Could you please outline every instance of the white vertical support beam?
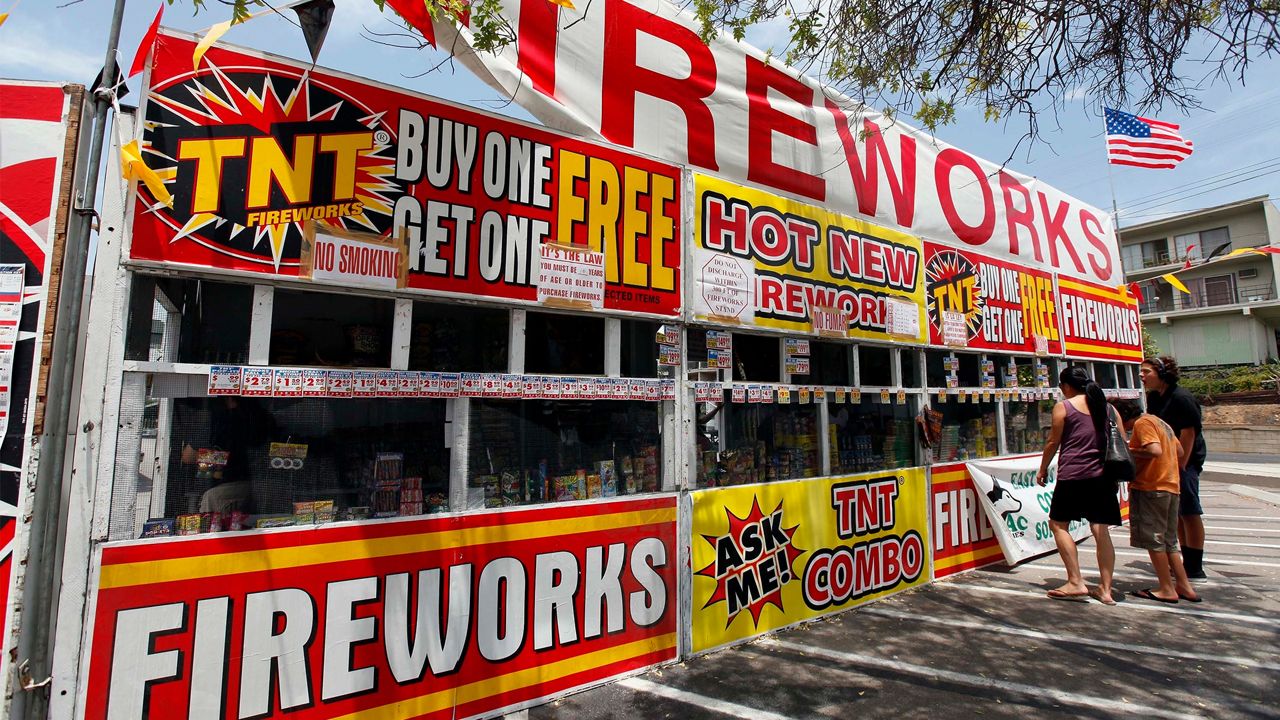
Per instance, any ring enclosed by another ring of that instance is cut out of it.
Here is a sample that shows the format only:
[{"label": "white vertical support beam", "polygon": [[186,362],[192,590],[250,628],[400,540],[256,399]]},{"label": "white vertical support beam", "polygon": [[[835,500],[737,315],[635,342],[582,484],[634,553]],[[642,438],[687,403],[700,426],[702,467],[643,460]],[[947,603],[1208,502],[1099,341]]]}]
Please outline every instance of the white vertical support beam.
[{"label": "white vertical support beam", "polygon": [[[120,389],[131,274],[119,265],[129,238],[129,184],[120,180],[119,143],[113,139],[107,152],[94,276],[81,355],[94,361],[84,362],[74,452],[69,461],[71,472],[65,491],[66,527],[57,617],[52,635],[54,645],[49,717],[83,717],[83,700],[87,694],[78,690],[80,680],[87,677],[89,658],[85,630],[86,606],[94,581],[90,576],[94,545],[105,538],[110,509],[110,494],[114,475]],[[134,137],[134,118],[130,113],[115,114],[114,122],[120,125],[113,137]],[[25,557],[26,549],[15,546],[14,557]],[[33,449],[31,468],[38,463],[38,448]],[[15,581],[23,566],[15,563]],[[14,626],[20,622],[15,609]]]},{"label": "white vertical support beam", "polygon": [[608,377],[619,377],[621,373],[621,347],[622,319],[609,317],[604,319],[604,374]]},{"label": "white vertical support beam", "polygon": [[451,416],[451,421],[447,426],[451,432],[451,438],[449,486],[449,504],[448,508],[450,512],[461,512],[472,508],[468,508],[468,489],[467,476],[469,460],[469,442],[470,398],[465,397],[447,399],[447,416]]},{"label": "white vertical support beam", "polygon": [[106,453],[114,452],[116,459],[116,472],[110,495],[110,515],[108,529],[108,540],[134,539],[141,529],[136,518],[138,491],[141,431],[147,392],[147,375],[143,373],[126,373],[123,379],[120,400],[121,411],[119,421],[119,431],[115,448],[103,448]]},{"label": "white vertical support beam", "polygon": [[861,366],[859,354],[859,347],[856,343],[850,346],[850,372],[853,387],[857,388],[861,388]]},{"label": "white vertical support beam", "polygon": [[1006,435],[1005,419],[1006,409],[1006,402],[1002,400],[997,400],[996,404],[997,408],[997,430],[998,448],[1001,456],[1010,454]]},{"label": "white vertical support beam", "polygon": [[779,338],[778,352],[780,371],[780,381],[784,384],[790,384],[792,381],[791,374],[787,372],[786,365],[787,356],[786,351],[786,338]]},{"label": "white vertical support beam", "polygon": [[392,338],[390,366],[392,370],[407,370],[409,365],[410,342],[412,326],[413,304],[411,299],[398,298],[394,302],[394,313],[392,329]]},{"label": "white vertical support beam", "polygon": [[894,347],[890,349],[890,367],[891,373],[890,384],[895,390],[903,387],[903,378],[901,370],[901,348]]},{"label": "white vertical support beam", "polygon": [[274,294],[274,287],[269,285],[256,285],[254,288],[250,330],[248,361],[250,365],[269,365],[270,338],[272,321]]},{"label": "white vertical support beam", "polygon": [[819,437],[819,447],[821,476],[826,477],[832,474],[830,435],[829,423],[830,419],[828,402],[829,398],[825,398],[818,404],[818,415],[817,430]]},{"label": "white vertical support beam", "polygon": [[511,309],[509,313],[508,360],[508,372],[514,374],[523,374],[525,370],[525,363],[527,311],[523,309]]},{"label": "white vertical support beam", "polygon": [[699,430],[697,422],[698,406],[693,397],[692,389],[688,381],[688,329],[684,325],[679,326],[680,343],[680,363],[675,373],[676,391],[675,412],[677,427],[677,456],[679,461],[676,467],[675,488],[686,491],[696,487],[695,469],[699,467],[697,453],[697,434]]}]

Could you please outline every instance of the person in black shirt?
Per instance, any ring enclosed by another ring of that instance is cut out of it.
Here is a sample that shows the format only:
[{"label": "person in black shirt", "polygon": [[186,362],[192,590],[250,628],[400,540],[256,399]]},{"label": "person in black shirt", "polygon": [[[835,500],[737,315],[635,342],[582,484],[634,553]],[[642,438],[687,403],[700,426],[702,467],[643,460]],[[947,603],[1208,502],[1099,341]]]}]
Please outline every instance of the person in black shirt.
[{"label": "person in black shirt", "polygon": [[1178,386],[1179,369],[1175,359],[1164,356],[1145,359],[1140,368],[1141,381],[1147,392],[1148,412],[1159,417],[1171,426],[1179,440],[1180,494],[1178,533],[1183,550],[1186,571],[1189,578],[1202,579],[1206,577],[1203,568],[1203,552],[1205,536],[1199,492],[1199,479],[1207,452],[1202,430],[1200,405],[1190,392]]}]

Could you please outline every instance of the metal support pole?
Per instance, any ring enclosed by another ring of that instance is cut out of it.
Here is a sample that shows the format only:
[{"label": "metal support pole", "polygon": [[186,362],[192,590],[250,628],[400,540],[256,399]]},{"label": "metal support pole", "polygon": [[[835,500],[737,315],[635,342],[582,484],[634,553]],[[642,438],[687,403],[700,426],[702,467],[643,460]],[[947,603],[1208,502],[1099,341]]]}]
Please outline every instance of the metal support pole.
[{"label": "metal support pole", "polygon": [[70,434],[69,421],[75,372],[78,361],[78,342],[90,236],[106,130],[106,120],[117,78],[116,55],[126,0],[116,0],[110,28],[101,86],[94,95],[93,128],[85,175],[65,250],[47,386],[45,423],[40,440],[40,453],[33,498],[25,585],[22,592],[22,616],[17,648],[18,665],[27,669],[22,675],[23,691],[14,693],[11,716],[25,720],[43,720],[47,713],[50,688],[41,682],[51,676],[51,630],[56,620],[57,558],[63,543],[63,520],[60,509],[66,450]]}]

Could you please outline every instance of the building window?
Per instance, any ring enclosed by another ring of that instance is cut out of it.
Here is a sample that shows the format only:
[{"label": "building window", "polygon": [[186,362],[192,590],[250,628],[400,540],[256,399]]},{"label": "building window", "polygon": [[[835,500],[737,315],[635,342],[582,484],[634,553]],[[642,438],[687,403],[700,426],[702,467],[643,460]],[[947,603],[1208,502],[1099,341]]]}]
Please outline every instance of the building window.
[{"label": "building window", "polygon": [[1228,228],[1222,227],[1198,232],[1175,236],[1175,260],[1199,260],[1203,258],[1211,258],[1230,249],[1230,236]]},{"label": "building window", "polygon": [[1169,263],[1167,242],[1163,239],[1144,242],[1128,244],[1121,248],[1122,258],[1122,263],[1125,269],[1130,272]]}]

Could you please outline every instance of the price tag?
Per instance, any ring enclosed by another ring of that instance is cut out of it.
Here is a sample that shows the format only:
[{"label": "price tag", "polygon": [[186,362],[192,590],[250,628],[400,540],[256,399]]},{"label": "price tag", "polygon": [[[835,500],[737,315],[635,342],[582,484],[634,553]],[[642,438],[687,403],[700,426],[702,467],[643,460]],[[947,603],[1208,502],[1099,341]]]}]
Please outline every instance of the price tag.
[{"label": "price tag", "polygon": [[276,368],[274,373],[273,384],[273,395],[277,397],[300,397],[303,393],[303,374],[301,369]]},{"label": "price tag", "polygon": [[523,397],[527,399],[542,399],[542,388],[540,376],[527,375],[522,377],[523,391]]},{"label": "price tag", "polygon": [[791,401],[791,389],[787,387],[782,387],[778,389],[777,397],[780,404],[789,404]]},{"label": "price tag", "polygon": [[462,396],[475,397],[480,396],[482,391],[482,381],[480,373],[461,373],[460,378],[460,392]]},{"label": "price tag", "polygon": [[731,395],[731,401],[734,403],[743,403],[747,402],[748,388],[741,386],[735,385],[732,386],[730,391]]},{"label": "price tag", "polygon": [[241,381],[242,375],[240,366],[228,366],[216,365],[210,367],[208,378],[208,394],[212,396],[219,395],[229,395],[233,396],[241,394]]},{"label": "price tag", "polygon": [[776,402],[776,387],[772,386],[763,386],[761,394],[761,402],[771,404]]},{"label": "price tag", "polygon": [[242,386],[241,395],[251,397],[270,397],[273,392],[273,378],[274,374],[272,368],[252,367],[245,367],[242,371]]},{"label": "price tag", "polygon": [[937,397],[940,404],[946,404],[948,401],[948,394],[944,392],[940,392]]},{"label": "price tag", "polygon": [[906,392],[902,389],[898,389],[896,396],[896,404],[906,404]]},{"label": "price tag", "polygon": [[397,395],[399,386],[398,372],[394,371],[377,371],[376,375],[377,393],[379,397],[393,397]]},{"label": "price tag", "polygon": [[861,393],[860,389],[850,389],[850,402],[855,404],[861,403]]},{"label": "price tag", "polygon": [[459,397],[461,393],[461,378],[459,373],[440,373],[441,392],[441,396],[446,398],[455,397]]},{"label": "price tag", "polygon": [[834,398],[836,403],[843,404],[847,402],[848,394],[847,390],[844,388],[836,388],[834,392]]},{"label": "price tag", "polygon": [[423,395],[427,397],[436,398],[444,397],[442,385],[442,377],[441,373],[435,372],[427,372],[421,380]]},{"label": "price tag", "polygon": [[646,386],[646,395],[645,400],[654,402],[660,401],[662,397],[662,381],[654,379],[645,380]]},{"label": "price tag", "polygon": [[503,386],[501,374],[493,373],[487,373],[482,375],[481,380],[481,395],[484,397],[501,397],[503,393]]},{"label": "price tag", "polygon": [[825,402],[827,399],[827,389],[824,387],[817,387],[813,389],[814,402]]},{"label": "price tag", "polygon": [[810,344],[808,339],[785,338],[784,343],[784,349],[786,356],[810,356]]},{"label": "price tag", "polygon": [[376,397],[378,394],[378,381],[376,373],[372,371],[354,371],[353,380],[353,396],[358,397]]},{"label": "price tag", "polygon": [[882,404],[886,404],[890,403],[890,390],[886,388],[880,390],[880,401]]},{"label": "price tag", "polygon": [[522,396],[523,392],[523,384],[521,376],[516,375],[502,375],[502,387],[501,396],[504,398],[518,398]]},{"label": "price tag", "polygon": [[675,400],[676,396],[676,381],[667,379],[669,380],[662,380],[662,387],[661,396],[663,400]]},{"label": "price tag", "polygon": [[305,397],[328,397],[328,374],[326,370],[310,369],[304,369],[302,372],[302,395]]},{"label": "price tag", "polygon": [[811,390],[807,387],[803,387],[799,389],[799,404],[811,404]]},{"label": "price tag", "polygon": [[330,370],[326,372],[327,388],[328,397],[339,398],[351,397],[353,394],[353,372],[348,370]]},{"label": "price tag", "polygon": [[732,333],[712,330],[706,331],[706,348],[728,351],[732,351]]},{"label": "price tag", "polygon": [[680,347],[665,345],[660,345],[659,349],[658,364],[662,366],[674,367],[680,365]]}]

